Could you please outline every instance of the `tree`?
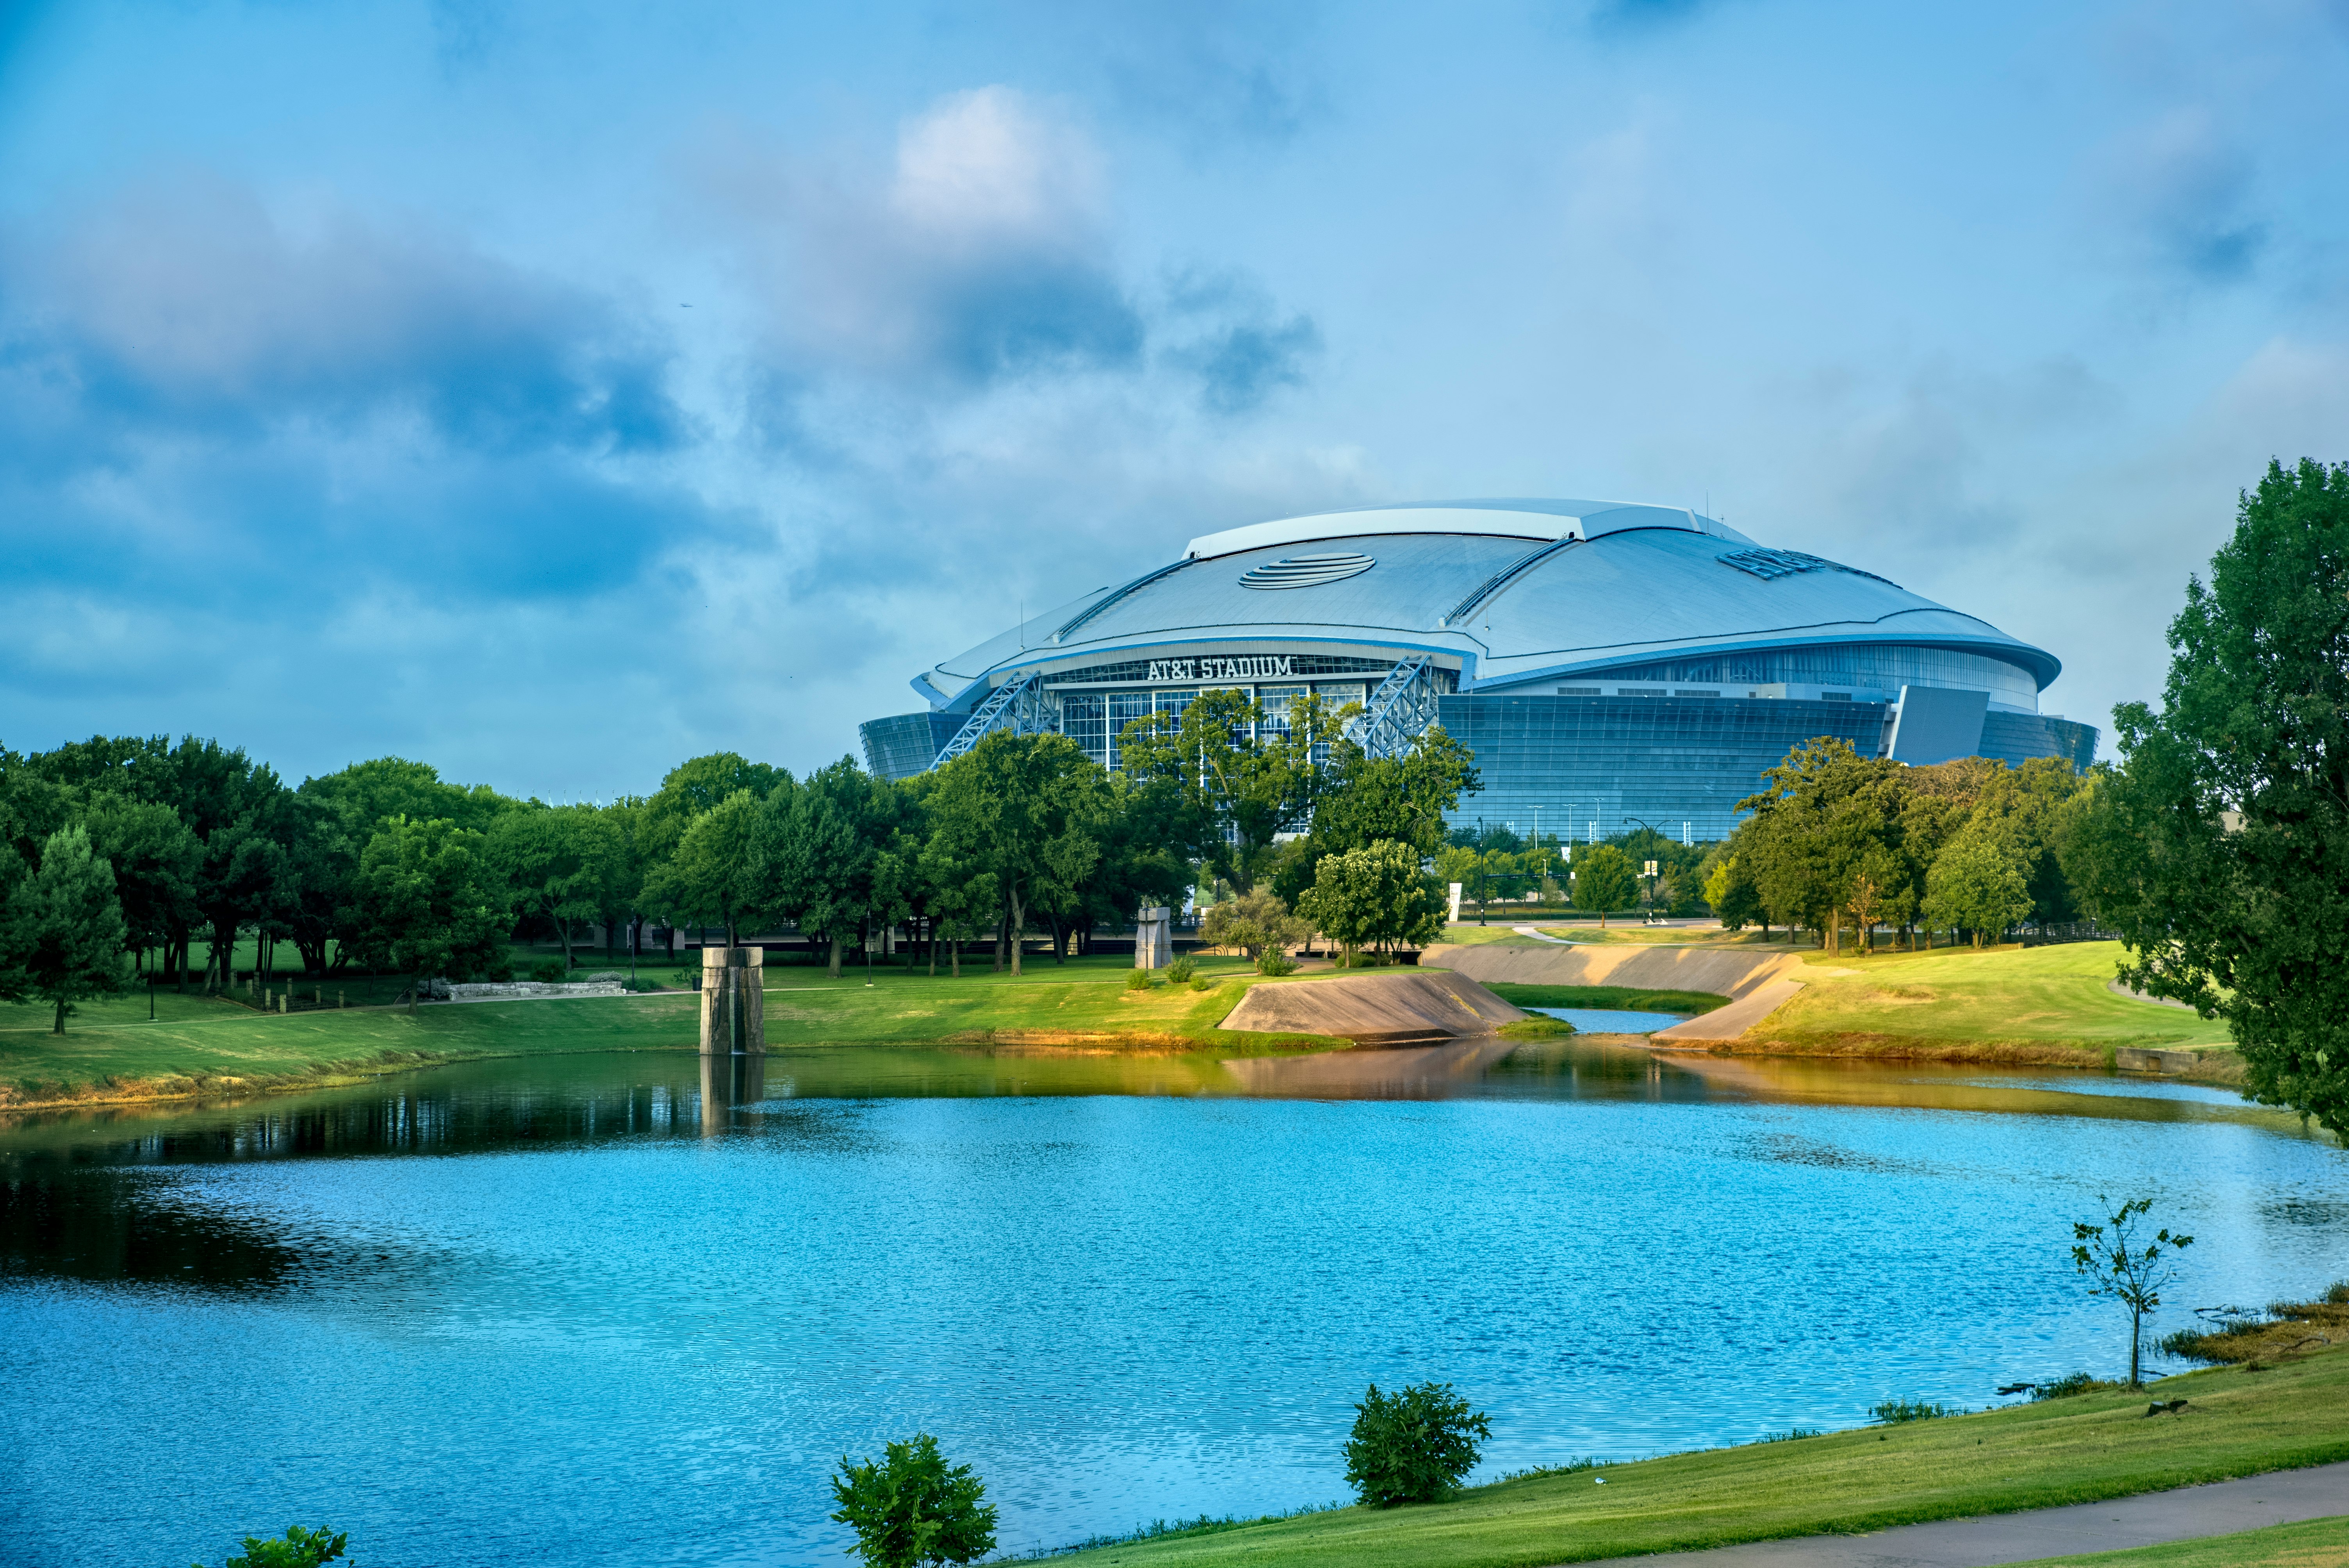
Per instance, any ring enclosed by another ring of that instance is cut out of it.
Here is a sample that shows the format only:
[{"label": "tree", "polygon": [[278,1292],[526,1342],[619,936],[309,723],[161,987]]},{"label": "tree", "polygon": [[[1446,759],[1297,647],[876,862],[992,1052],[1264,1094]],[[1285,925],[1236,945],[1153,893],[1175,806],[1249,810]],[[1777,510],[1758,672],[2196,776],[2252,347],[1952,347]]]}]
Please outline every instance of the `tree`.
[{"label": "tree", "polygon": [[194,874],[202,851],[201,843],[169,804],[139,800],[109,789],[90,794],[84,814],[93,852],[111,865],[129,944],[143,949],[163,944],[176,919],[183,919],[192,896]]},{"label": "tree", "polygon": [[617,827],[593,805],[547,807],[534,802],[498,816],[486,836],[485,853],[489,865],[506,879],[512,907],[516,913],[550,921],[561,940],[566,971],[574,966],[572,934],[573,925],[595,921],[605,915],[626,869],[626,847]]},{"label": "tree", "polygon": [[1750,873],[1744,868],[1737,855],[1723,852],[1704,879],[1702,892],[1704,901],[1726,930],[1738,931],[1748,923],[1764,923],[1765,941],[1768,935],[1766,917]]},{"label": "tree", "polygon": [[1950,929],[1967,928],[1974,933],[1974,946],[1982,947],[1985,934],[1994,944],[2007,928],[2025,917],[2032,909],[2031,894],[2021,870],[1997,842],[1983,835],[1961,834],[1937,857],[1929,873],[1924,908],[1928,923]]},{"label": "tree", "polygon": [[[2072,1258],[2076,1271],[2091,1279],[2091,1295],[2114,1296],[2131,1314],[2130,1387],[2139,1387],[2142,1318],[2159,1305],[2158,1291],[2178,1277],[2171,1255],[2192,1243],[2192,1235],[2172,1235],[2166,1227],[2140,1248],[2137,1242],[2142,1221],[2153,1206],[2150,1198],[2126,1202],[2102,1224],[2075,1222]],[[2099,1205],[2109,1201],[2099,1193]]]},{"label": "tree", "polygon": [[1489,1420],[1446,1384],[1429,1381],[1384,1396],[1374,1382],[1370,1386],[1344,1449],[1347,1479],[1364,1505],[1379,1508],[1436,1501],[1449,1494],[1478,1461],[1481,1442],[1490,1440]]},{"label": "tree", "polygon": [[1317,864],[1315,883],[1299,900],[1299,912],[1342,950],[1349,964],[1365,947],[1426,942],[1440,934],[1449,903],[1433,878],[1421,872],[1419,857],[1410,845],[1386,840],[1358,850],[1326,856]]},{"label": "tree", "polygon": [[[342,1532],[329,1537],[325,1527],[313,1531],[296,1525],[289,1527],[283,1539],[243,1538],[244,1553],[226,1559],[225,1568],[316,1568],[344,1556],[347,1535]],[[205,1568],[201,1563],[191,1568]]]},{"label": "tree", "polygon": [[53,1033],[62,1035],[74,1002],[120,991],[129,976],[130,961],[124,950],[125,928],[111,867],[93,851],[88,830],[77,825],[51,834],[42,845],[39,866],[18,876],[9,892],[6,913],[6,946],[14,998],[38,999],[53,1006]]},{"label": "tree", "polygon": [[1634,890],[1635,877],[1630,859],[1612,844],[1587,845],[1581,857],[1574,863],[1572,886],[1574,904],[1578,908],[1598,913],[1604,930],[1608,911],[1629,903]]},{"label": "tree", "polygon": [[1201,939],[1213,945],[1237,947],[1252,961],[1260,958],[1268,951],[1279,953],[1306,938],[1310,927],[1290,914],[1286,903],[1268,889],[1260,888],[1210,905],[1202,920]]},{"label": "tree", "polygon": [[675,850],[691,821],[743,791],[762,801],[790,775],[769,765],[751,763],[735,752],[723,752],[690,758],[665,775],[660,788],[645,804],[642,827],[644,852],[650,861],[661,861]]},{"label": "tree", "polygon": [[1012,973],[1020,974],[1021,936],[1030,908],[1068,904],[1097,868],[1101,854],[1100,832],[1111,797],[1104,770],[1064,735],[1015,736],[999,730],[941,769],[932,801],[934,823],[947,858],[976,875],[991,874],[1009,944]]},{"label": "tree", "polygon": [[648,874],[643,892],[645,905],[674,924],[715,924],[723,928],[727,946],[736,945],[742,924],[774,908],[777,865],[769,814],[771,802],[761,802],[746,789],[692,819],[671,854]]},{"label": "tree", "polygon": [[2159,714],[2133,702],[2114,710],[2123,763],[2095,792],[2103,865],[2092,913],[2119,929],[2130,956],[2119,974],[2125,984],[2225,1019],[2244,1060],[2251,1097],[2298,1110],[2349,1142],[2349,468],[2304,460],[2292,471],[2271,463],[2255,491],[2241,498],[2235,533],[2212,559],[2208,585],[2195,579],[2167,637],[2173,655]]},{"label": "tree", "polygon": [[875,907],[881,847],[876,813],[875,781],[846,756],[811,775],[789,794],[778,789],[766,804],[776,905],[812,939],[830,944],[829,975],[839,978],[844,941],[862,937]]},{"label": "tree", "polygon": [[854,1552],[868,1568],[917,1568],[920,1564],[968,1563],[994,1550],[998,1510],[984,1501],[985,1486],[968,1465],[947,1466],[931,1435],[918,1432],[911,1441],[886,1443],[883,1460],[856,1462],[844,1456],[831,1485],[839,1509],[829,1517],[852,1528],[858,1538]]},{"label": "tree", "polygon": [[1344,709],[1335,709],[1311,695],[1289,703],[1279,724],[1243,690],[1221,689],[1202,692],[1179,713],[1162,713],[1128,724],[1119,741],[1122,769],[1139,779],[1170,781],[1196,808],[1195,820],[1209,830],[1189,848],[1237,889],[1248,889],[1269,858],[1277,834],[1303,828],[1310,821],[1328,779],[1316,759],[1339,741]]},{"label": "tree", "polygon": [[417,977],[410,1007],[427,981],[439,975],[462,979],[502,967],[504,892],[482,860],[483,834],[443,820],[418,822],[395,815],[371,838],[363,853],[354,889],[356,903],[351,945],[364,960],[379,968]]},{"label": "tree", "polygon": [[1472,752],[1438,726],[1431,726],[1400,756],[1371,758],[1350,740],[1340,739],[1332,748],[1328,774],[1312,814],[1310,839],[1319,853],[1338,852],[1386,840],[1407,843],[1424,855],[1433,854],[1444,841],[1446,818],[1463,797],[1482,788]]}]

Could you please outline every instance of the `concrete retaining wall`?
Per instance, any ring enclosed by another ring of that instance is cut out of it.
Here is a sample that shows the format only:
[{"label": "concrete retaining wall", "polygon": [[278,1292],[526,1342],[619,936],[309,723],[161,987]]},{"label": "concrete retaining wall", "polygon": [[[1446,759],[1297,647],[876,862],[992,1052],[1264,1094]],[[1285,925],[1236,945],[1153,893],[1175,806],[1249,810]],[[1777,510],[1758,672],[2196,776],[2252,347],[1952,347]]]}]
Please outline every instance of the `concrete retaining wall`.
[{"label": "concrete retaining wall", "polygon": [[1497,996],[1475,980],[1461,975],[1423,971],[1380,973],[1252,986],[1222,1024],[1225,1029],[1273,1033],[1309,1033],[1350,1038],[1359,1044],[1396,1045],[1489,1034],[1500,1025],[1531,1016]]},{"label": "concrete retaining wall", "polygon": [[1804,955],[1795,953],[1692,946],[1609,944],[1528,947],[1491,944],[1439,945],[1426,950],[1422,961],[1485,983],[1620,986],[1653,990],[1684,990],[1739,997],[1778,976],[1800,971]]}]

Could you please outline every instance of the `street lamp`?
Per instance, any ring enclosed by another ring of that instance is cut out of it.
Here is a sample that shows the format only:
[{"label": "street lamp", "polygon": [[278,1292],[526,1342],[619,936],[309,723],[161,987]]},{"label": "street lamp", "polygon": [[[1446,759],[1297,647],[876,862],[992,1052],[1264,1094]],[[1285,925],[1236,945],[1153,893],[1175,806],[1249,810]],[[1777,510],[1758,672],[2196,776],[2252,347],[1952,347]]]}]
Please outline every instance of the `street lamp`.
[{"label": "street lamp", "polygon": [[[1658,861],[1651,860],[1644,862],[1643,874],[1647,881],[1649,911],[1646,923],[1654,923],[1654,883],[1658,872]],[[1653,840],[1661,840],[1664,836],[1645,820],[1627,815],[1623,820],[1636,823],[1651,833]]]}]

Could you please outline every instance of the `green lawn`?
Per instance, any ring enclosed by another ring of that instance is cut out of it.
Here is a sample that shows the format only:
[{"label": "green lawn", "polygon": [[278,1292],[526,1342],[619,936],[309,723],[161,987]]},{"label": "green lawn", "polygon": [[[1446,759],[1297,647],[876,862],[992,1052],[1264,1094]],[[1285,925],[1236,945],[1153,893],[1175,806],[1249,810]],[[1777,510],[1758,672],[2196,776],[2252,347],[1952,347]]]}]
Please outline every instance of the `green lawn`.
[{"label": "green lawn", "polygon": [[[2349,1428],[2340,1415],[2349,1396],[2349,1348],[2256,1374],[2227,1367],[2168,1379],[2139,1394],[2108,1393],[2002,1408],[1976,1415],[1682,1455],[1482,1486],[1447,1502],[1385,1511],[1354,1508],[1096,1549],[1071,1557],[1073,1563],[1270,1568],[1297,1564],[1411,1568],[1512,1568],[1820,1533],[1871,1531],[1903,1523],[2075,1503],[2349,1458]],[[2147,1419],[2147,1402],[2154,1396],[2191,1400],[2184,1413]]]},{"label": "green lawn", "polygon": [[[166,1083],[183,1092],[195,1080],[234,1078],[259,1085],[370,1068],[490,1056],[638,1049],[692,1050],[698,1042],[698,996],[686,991],[614,998],[377,1007],[270,1016],[225,999],[158,989],[151,1024],[145,995],[83,1004],[62,1037],[48,1033],[47,1012],[30,1006],[0,1010],[0,1104],[61,1099],[109,1086],[128,1097]],[[1310,977],[1267,982],[1238,958],[1197,961],[1215,988],[1205,994],[1160,983],[1144,994],[1126,990],[1131,959],[1100,958],[1030,965],[1020,978],[968,965],[959,979],[879,966],[869,987],[861,968],[831,981],[820,966],[784,966],[767,972],[765,999],[770,1048],[815,1044],[956,1041],[1211,1048],[1228,1055],[1330,1047],[1320,1037],[1228,1034],[1216,1027],[1250,984],[1312,984]]]},{"label": "green lawn", "polygon": [[1861,957],[1812,953],[1805,968],[1788,977],[1803,980],[1805,989],[1749,1034],[1748,1039],[1800,1046],[1860,1039],[2063,1046],[2095,1051],[2115,1046],[2178,1048],[2227,1047],[2231,1040],[2223,1023],[2107,992],[2122,951],[2117,943],[2082,943],[2034,948],[1951,949]]},{"label": "green lawn", "polygon": [[2040,1559],[2015,1564],[2013,1568],[2349,1568],[2349,1514],[2232,1534],[2107,1553]]},{"label": "green lawn", "polygon": [[1725,1006],[1730,998],[1716,994],[1673,990],[1650,990],[1621,986],[1587,986],[1495,982],[1487,987],[1518,1007],[1623,1009],[1697,1015]]}]

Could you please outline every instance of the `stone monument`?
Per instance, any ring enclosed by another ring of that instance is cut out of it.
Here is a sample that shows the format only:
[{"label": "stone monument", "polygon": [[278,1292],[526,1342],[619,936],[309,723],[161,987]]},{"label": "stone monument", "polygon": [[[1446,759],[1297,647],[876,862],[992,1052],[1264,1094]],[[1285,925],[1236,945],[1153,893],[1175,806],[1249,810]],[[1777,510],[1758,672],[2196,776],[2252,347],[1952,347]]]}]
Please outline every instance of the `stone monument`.
[{"label": "stone monument", "polygon": [[702,951],[700,1034],[699,1048],[704,1057],[764,1053],[762,990],[763,948],[705,947]]},{"label": "stone monument", "polygon": [[1135,967],[1146,970],[1164,967],[1173,962],[1171,910],[1169,906],[1145,906],[1139,911],[1135,944]]}]

